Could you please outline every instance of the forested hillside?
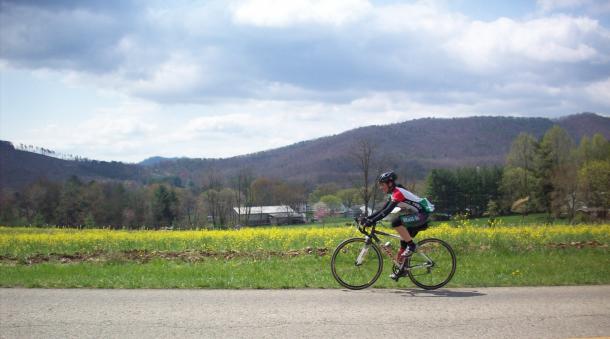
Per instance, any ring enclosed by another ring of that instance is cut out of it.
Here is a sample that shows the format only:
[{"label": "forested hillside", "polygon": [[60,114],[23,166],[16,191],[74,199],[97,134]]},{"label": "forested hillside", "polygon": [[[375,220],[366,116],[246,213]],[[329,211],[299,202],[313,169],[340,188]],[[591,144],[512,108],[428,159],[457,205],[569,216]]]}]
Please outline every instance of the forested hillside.
[{"label": "forested hillside", "polygon": [[[397,166],[373,154],[378,144],[366,139],[355,139],[349,154],[354,158],[344,161],[353,163],[353,170],[335,182],[322,181],[315,183],[300,182],[289,175],[284,178],[275,178],[251,166],[239,167],[230,175],[216,167],[222,160],[214,162],[197,176],[185,181],[179,176],[156,177],[148,172],[138,181],[121,179],[121,175],[130,175],[129,170],[141,166],[108,163],[104,165],[113,178],[100,180],[90,176],[72,176],[66,180],[39,179],[18,190],[3,188],[0,192],[0,225],[56,225],[93,227],[97,225],[132,228],[146,227],[223,228],[247,224],[248,217],[234,212],[234,207],[241,206],[247,211],[256,206],[286,206],[319,219],[334,215],[350,214],[364,206],[370,209],[378,208],[383,199],[375,180],[379,170]],[[450,169],[440,167],[430,170],[424,182],[416,182],[399,173],[400,181],[416,194],[428,196],[436,206],[437,216],[490,216],[490,225],[498,214],[545,212],[550,216],[574,219],[581,210],[580,219],[605,219],[610,205],[610,142],[600,133],[574,140],[564,128],[554,124],[541,137],[523,131],[507,143],[508,153],[502,161],[504,165],[484,166],[479,164]],[[179,160],[165,162],[174,165],[181,163],[199,165],[199,161]],[[76,164],[95,164],[90,161],[75,161]],[[196,166],[190,169],[196,173]]]},{"label": "forested hillside", "polygon": [[224,159],[201,159],[152,157],[138,164],[85,160],[64,160],[40,154],[14,149],[10,143],[2,142],[0,146],[0,186],[6,189],[18,189],[38,179],[45,178],[52,181],[63,181],[74,175],[84,179],[113,180],[127,180],[143,183],[169,181],[182,185],[205,185],[211,178],[222,177],[227,178],[235,176],[241,170],[248,169],[256,176],[262,176],[301,183],[311,187],[321,183],[335,183],[349,187],[357,179],[358,173],[353,156],[355,145],[365,140],[372,145],[374,168],[393,168],[409,181],[422,181],[432,168],[454,168],[466,166],[502,165],[512,139],[523,132],[540,138],[554,123],[565,129],[574,140],[579,140],[584,135],[600,134],[610,139],[610,118],[590,113],[584,113],[553,120],[543,118],[479,117],[444,119],[420,119],[382,126],[369,126],[348,131],[340,134],[302,142],[272,150]]},{"label": "forested hillside", "polygon": [[429,170],[435,168],[452,168],[479,165],[502,165],[513,139],[521,133],[528,133],[539,138],[556,123],[567,131],[574,140],[580,140],[581,136],[599,133],[610,138],[610,118],[588,113],[564,117],[556,121],[544,118],[482,117],[443,119],[419,119],[390,125],[362,127],[336,135],[308,141],[264,152],[225,159],[179,159],[158,162],[150,168],[151,172],[159,176],[179,175],[183,181],[203,182],[210,171],[217,171],[230,178],[242,168],[250,168],[258,175],[313,184],[330,183],[350,184],[358,174],[352,154],[358,141],[369,140],[373,146],[375,167],[392,168],[411,181],[424,179]]}]

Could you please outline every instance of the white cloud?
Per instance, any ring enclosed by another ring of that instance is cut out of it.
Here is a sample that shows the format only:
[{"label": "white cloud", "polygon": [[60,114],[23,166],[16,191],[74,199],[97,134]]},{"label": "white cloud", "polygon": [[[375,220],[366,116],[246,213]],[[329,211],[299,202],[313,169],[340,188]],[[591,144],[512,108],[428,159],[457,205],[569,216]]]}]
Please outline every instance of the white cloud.
[{"label": "white cloud", "polygon": [[63,153],[71,153],[96,159],[114,160],[118,157],[126,161],[133,161],[138,159],[136,154],[150,145],[156,144],[155,138],[163,129],[153,117],[161,111],[157,104],[140,100],[130,100],[116,107],[107,107],[98,109],[92,116],[69,125],[63,124],[53,124],[24,131],[23,135],[36,145],[42,145],[59,151]]},{"label": "white cloud", "polygon": [[536,0],[537,4],[541,9],[545,11],[549,11],[557,9],[563,9],[579,7],[592,4],[595,1],[589,0]]},{"label": "white cloud", "polygon": [[450,11],[433,2],[427,1],[417,1],[413,3],[403,4],[392,4],[376,7],[372,19],[372,23],[374,27],[382,32],[409,32],[413,34],[423,34],[432,36],[438,38],[446,38],[451,37],[464,28],[468,22],[468,18],[462,14]]},{"label": "white cloud", "polygon": [[572,10],[577,9],[584,9],[589,14],[595,15],[599,15],[604,14],[610,12],[610,2],[606,0],[537,0],[537,6],[541,9],[543,13],[547,12],[560,11]]},{"label": "white cloud", "polygon": [[[36,22],[28,22],[27,6],[16,6],[21,12],[6,11],[17,24],[11,28],[6,21],[0,23],[4,34],[33,25],[32,38],[56,47],[67,41],[71,44],[50,56],[36,54],[27,55],[0,54],[0,69],[23,68],[32,72],[60,74],[71,87],[91,87],[107,94],[108,108],[91,107],[92,114],[83,113],[72,125],[56,125],[29,133],[29,142],[95,158],[136,161],[151,155],[204,157],[223,157],[262,150],[370,124],[382,124],[429,116],[449,117],[479,114],[542,115],[549,116],[585,111],[607,113],[610,108],[610,33],[603,22],[582,14],[558,14],[553,11],[579,5],[574,2],[539,5],[548,10],[517,18],[499,18],[482,22],[447,8],[442,1],[417,1],[406,3],[370,3],[364,0],[324,1],[287,1],[253,0],[236,2],[227,7],[225,2],[144,8],[134,14],[133,26],[118,28],[111,12],[94,22],[100,29],[78,30],[87,24],[79,20],[73,28],[70,20],[49,22],[49,34]],[[101,59],[105,67],[87,67],[99,51],[110,51],[113,57]],[[88,45],[109,26],[114,30],[103,44]],[[54,12],[51,7],[40,10],[47,17]],[[75,33],[67,40],[62,38],[65,31]],[[11,129],[31,127],[26,123]],[[20,53],[28,54],[25,44]]]},{"label": "white cloud", "polygon": [[172,55],[169,59],[154,69],[152,73],[147,78],[135,80],[129,90],[137,94],[138,93],[146,95],[169,95],[186,91],[202,85],[204,73],[203,64],[182,55]]},{"label": "white cloud", "polygon": [[474,21],[469,24],[467,28],[446,44],[448,50],[456,53],[469,65],[474,68],[501,67],[512,64],[511,59],[515,57],[542,63],[549,62],[566,62],[570,63],[599,60],[608,57],[599,52],[595,45],[597,38],[610,43],[610,37],[607,31],[600,26],[597,21],[587,18],[573,17],[562,15],[558,16],[521,21],[505,18],[501,18],[491,22]]},{"label": "white cloud", "polygon": [[590,97],[594,101],[606,105],[610,106],[610,77],[604,80],[592,83],[586,86],[585,91]]},{"label": "white cloud", "polygon": [[288,1],[280,0],[247,0],[235,5],[233,9],[234,20],[239,23],[259,26],[280,27],[294,24],[311,23],[336,25],[340,25],[357,20],[368,13],[372,9],[372,5],[366,0],[292,0]]}]

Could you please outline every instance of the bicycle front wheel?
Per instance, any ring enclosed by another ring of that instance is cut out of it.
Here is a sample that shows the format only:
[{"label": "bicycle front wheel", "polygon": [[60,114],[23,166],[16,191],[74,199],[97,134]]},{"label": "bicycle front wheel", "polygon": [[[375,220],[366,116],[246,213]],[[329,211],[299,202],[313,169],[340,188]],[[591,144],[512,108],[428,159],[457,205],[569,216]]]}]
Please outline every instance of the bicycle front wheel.
[{"label": "bicycle front wheel", "polygon": [[383,261],[381,253],[377,245],[373,243],[366,244],[365,238],[352,238],[344,241],[338,245],[333,254],[331,260],[331,270],[333,275],[337,282],[348,289],[357,290],[366,288],[374,284],[381,274],[383,269]]},{"label": "bicycle front wheel", "polygon": [[454,252],[450,245],[440,239],[430,238],[418,242],[417,247],[417,251],[410,256],[406,264],[409,277],[413,283],[421,288],[428,290],[437,289],[447,284],[452,278],[456,269],[456,257]]}]

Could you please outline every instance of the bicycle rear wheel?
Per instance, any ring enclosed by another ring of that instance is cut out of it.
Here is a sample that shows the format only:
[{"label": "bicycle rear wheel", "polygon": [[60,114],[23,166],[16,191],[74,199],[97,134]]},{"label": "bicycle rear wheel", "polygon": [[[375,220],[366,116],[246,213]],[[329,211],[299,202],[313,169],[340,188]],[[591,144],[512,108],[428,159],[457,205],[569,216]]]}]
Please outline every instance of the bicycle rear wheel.
[{"label": "bicycle rear wheel", "polygon": [[371,243],[367,245],[364,238],[352,238],[344,241],[338,245],[333,254],[331,260],[331,269],[333,276],[339,284],[349,289],[356,290],[367,288],[376,282],[383,270],[383,261],[381,253],[377,245]]},{"label": "bicycle rear wheel", "polygon": [[416,252],[408,258],[406,265],[408,268],[408,275],[412,282],[419,287],[428,290],[437,289],[447,284],[452,278],[456,269],[456,257],[454,252],[450,245],[440,239],[430,238],[418,242]]}]

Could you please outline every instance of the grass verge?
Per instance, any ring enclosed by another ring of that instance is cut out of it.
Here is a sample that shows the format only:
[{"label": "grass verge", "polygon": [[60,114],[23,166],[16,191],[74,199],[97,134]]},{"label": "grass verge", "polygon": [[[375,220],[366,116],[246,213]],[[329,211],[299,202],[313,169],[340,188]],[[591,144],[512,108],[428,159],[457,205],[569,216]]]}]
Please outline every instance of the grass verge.
[{"label": "grass verge", "polygon": [[[102,262],[82,262],[64,263],[52,261],[30,265],[16,265],[0,264],[0,287],[30,287],[63,288],[88,287],[93,288],[340,288],[331,275],[329,266],[330,254],[314,254],[301,256],[235,257],[229,259],[221,257],[206,257],[194,262],[186,261],[182,258],[156,258],[143,262],[117,258]],[[602,284],[610,284],[610,259],[606,248],[559,248],[527,251],[522,253],[489,250],[472,252],[458,252],[458,268],[449,287],[515,286]],[[389,279],[390,265],[386,262],[384,273],[374,286],[379,288],[414,287],[407,277],[396,283]]]}]

